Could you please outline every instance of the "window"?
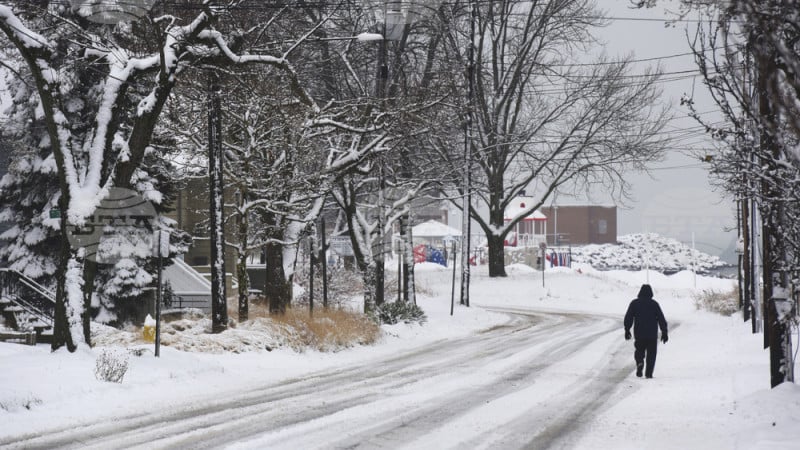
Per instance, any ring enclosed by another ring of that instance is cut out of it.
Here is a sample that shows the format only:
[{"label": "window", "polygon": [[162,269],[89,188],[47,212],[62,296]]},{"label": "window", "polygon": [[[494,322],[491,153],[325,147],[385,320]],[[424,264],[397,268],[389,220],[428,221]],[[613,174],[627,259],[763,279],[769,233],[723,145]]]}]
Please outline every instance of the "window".
[{"label": "window", "polygon": [[608,230],[607,221],[604,219],[600,219],[598,222],[598,233],[601,234],[606,234]]}]

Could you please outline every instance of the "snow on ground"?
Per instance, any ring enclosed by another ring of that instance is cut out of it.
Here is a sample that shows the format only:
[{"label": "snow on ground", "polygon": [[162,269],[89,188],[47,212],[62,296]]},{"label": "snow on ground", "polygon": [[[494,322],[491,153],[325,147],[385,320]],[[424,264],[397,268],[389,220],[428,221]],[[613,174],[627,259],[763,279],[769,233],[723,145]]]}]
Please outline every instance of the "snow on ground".
[{"label": "snow on ground", "polygon": [[430,265],[418,266],[419,302],[429,318],[425,325],[385,325],[383,338],[377,345],[352,348],[334,353],[296,352],[287,348],[238,354],[183,352],[162,345],[160,358],[153,357],[152,346],[139,343],[133,347],[144,350],[143,356],[129,356],[130,368],[121,384],[104,382],[94,379],[95,361],[102,351],[125,352],[125,347],[81,348],[73,355],[63,351],[51,353],[48,345],[0,344],[0,438],[38,430],[44,427],[77,425],[101,418],[189,402],[200,403],[211,394],[221,395],[269,381],[278,381],[334,367],[341,367],[441,340],[466,335],[503,323],[509,317],[490,310],[521,308],[545,311],[573,311],[608,315],[620,320],[619,339],[623,339],[621,316],[643,282],[650,282],[671,326],[670,341],[660,347],[654,380],[631,378],[598,413],[578,447],[596,449],[660,449],[687,448],[686,443],[707,442],[706,449],[794,449],[800,441],[800,388],[790,383],[769,390],[769,356],[762,348],[762,336],[750,334],[750,323],[742,323],[741,316],[725,317],[696,309],[692,295],[702,290],[732,290],[733,281],[681,272],[669,277],[653,271],[599,271],[578,263],[572,268],[553,268],[542,273],[521,265],[509,266],[507,279],[488,278],[485,267],[473,268],[470,309],[456,304],[454,315],[450,316],[452,271]]}]

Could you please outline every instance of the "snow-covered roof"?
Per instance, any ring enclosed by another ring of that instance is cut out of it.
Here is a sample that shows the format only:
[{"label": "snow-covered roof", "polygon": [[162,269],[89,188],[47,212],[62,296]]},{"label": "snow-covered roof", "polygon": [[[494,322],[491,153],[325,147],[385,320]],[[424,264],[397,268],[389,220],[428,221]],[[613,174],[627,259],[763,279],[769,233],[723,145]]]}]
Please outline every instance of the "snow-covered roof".
[{"label": "snow-covered roof", "polygon": [[433,220],[429,220],[412,227],[412,235],[415,237],[432,237],[461,236],[461,231],[437,221]]},{"label": "snow-covered roof", "polygon": [[[517,217],[533,204],[534,200],[532,197],[516,197],[505,210],[504,216],[504,220],[509,221]],[[526,216],[523,220],[529,220],[542,221],[546,220],[546,216],[538,210],[535,210]]]}]

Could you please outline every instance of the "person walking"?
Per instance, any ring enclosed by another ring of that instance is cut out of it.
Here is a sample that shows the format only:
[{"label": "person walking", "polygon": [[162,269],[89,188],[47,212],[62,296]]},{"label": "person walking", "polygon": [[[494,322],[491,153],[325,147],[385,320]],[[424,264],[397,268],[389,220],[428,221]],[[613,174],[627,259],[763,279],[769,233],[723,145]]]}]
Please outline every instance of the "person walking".
[{"label": "person walking", "polygon": [[661,340],[665,345],[668,340],[668,325],[660,306],[653,298],[653,292],[650,284],[643,284],[636,298],[630,303],[624,318],[625,340],[631,340],[630,330],[633,326],[634,347],[635,345],[634,358],[636,365],[636,377],[642,377],[643,369],[647,379],[652,378],[656,360],[658,341],[658,329],[661,329]]}]

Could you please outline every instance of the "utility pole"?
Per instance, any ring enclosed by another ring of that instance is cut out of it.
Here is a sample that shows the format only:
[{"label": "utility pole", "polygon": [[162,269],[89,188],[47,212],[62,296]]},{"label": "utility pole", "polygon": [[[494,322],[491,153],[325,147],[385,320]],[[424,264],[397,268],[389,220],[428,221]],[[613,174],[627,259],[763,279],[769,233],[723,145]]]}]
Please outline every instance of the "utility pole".
[{"label": "utility pole", "polygon": [[[764,303],[763,307],[765,319],[764,334],[764,347],[770,349],[770,371],[771,388],[787,381],[792,381],[793,356],[791,349],[791,341],[785,317],[786,304],[789,300],[786,292],[789,287],[789,277],[785,266],[787,259],[785,243],[781,241],[779,229],[785,221],[784,206],[779,200],[773,200],[767,204],[762,217]],[[768,94],[768,77],[776,71],[775,62],[776,55],[774,50],[770,49],[765,53],[765,46],[758,46],[756,53],[757,72],[756,91],[758,96],[759,138],[761,155],[777,162],[783,154],[769,130],[767,125],[775,121],[775,113]],[[782,180],[776,179],[771,184],[767,181],[761,181],[761,192],[764,199],[779,199],[780,186],[774,186]]]},{"label": "utility pole", "polygon": [[321,220],[321,230],[320,228],[321,242],[320,254],[322,269],[323,304],[323,309],[328,310],[328,288],[327,252],[328,246],[326,242],[326,228],[324,216]]},{"label": "utility pole", "polygon": [[221,137],[220,97],[219,96],[220,88],[216,73],[211,75],[210,89],[208,100],[208,141],[210,217],[210,246],[211,282],[212,333],[219,333],[226,330],[228,321],[225,270],[225,252],[223,212],[224,201],[223,190],[223,157]]},{"label": "utility pole", "polygon": [[[378,174],[379,180],[378,203],[378,251],[375,259],[376,263],[375,274],[375,307],[379,306],[383,304],[385,300],[384,280],[385,276],[385,215],[385,200],[384,195],[385,183],[383,167],[384,162],[381,156],[378,156]],[[387,14],[384,14],[383,31],[383,38],[379,43],[378,63],[377,86],[376,84],[378,98],[381,103],[381,108],[385,107],[386,92],[388,81],[388,55],[387,40],[386,36],[387,30]]]},{"label": "utility pole", "polygon": [[461,281],[460,304],[470,307],[469,296],[470,272],[469,252],[470,248],[470,224],[471,216],[470,212],[471,202],[471,160],[472,114],[474,82],[474,75],[475,23],[477,12],[475,1],[470,0],[470,39],[466,72],[467,82],[467,108],[464,129],[464,151],[463,184],[462,225],[462,243],[461,256],[462,274]]}]

